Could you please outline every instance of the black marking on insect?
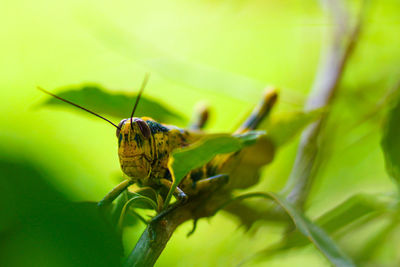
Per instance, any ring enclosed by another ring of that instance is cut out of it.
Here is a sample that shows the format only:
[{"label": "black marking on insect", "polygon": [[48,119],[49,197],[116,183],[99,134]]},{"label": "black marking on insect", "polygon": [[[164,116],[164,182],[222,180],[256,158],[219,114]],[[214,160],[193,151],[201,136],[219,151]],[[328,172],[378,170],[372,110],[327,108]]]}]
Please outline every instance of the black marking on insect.
[{"label": "black marking on insect", "polygon": [[118,147],[120,147],[122,140],[122,134],[119,134],[118,139]]},{"label": "black marking on insect", "polygon": [[168,169],[165,173],[164,177],[166,177],[164,178],[170,181],[172,181],[172,177],[170,172]]},{"label": "black marking on insect", "polygon": [[217,166],[211,164],[207,164],[206,173],[207,176],[210,177],[216,175],[217,167]]},{"label": "black marking on insect", "polygon": [[155,122],[156,121],[147,120],[146,122],[150,129],[152,134],[154,134],[160,132],[168,132],[169,130],[169,129],[159,123]]},{"label": "black marking on insect", "polygon": [[201,179],[204,178],[204,173],[202,169],[201,168],[193,170],[190,174],[190,178],[194,181],[192,182],[196,182]]},{"label": "black marking on insect", "polygon": [[134,140],[136,141],[138,147],[142,147],[143,143],[142,137],[138,134],[135,134]]}]

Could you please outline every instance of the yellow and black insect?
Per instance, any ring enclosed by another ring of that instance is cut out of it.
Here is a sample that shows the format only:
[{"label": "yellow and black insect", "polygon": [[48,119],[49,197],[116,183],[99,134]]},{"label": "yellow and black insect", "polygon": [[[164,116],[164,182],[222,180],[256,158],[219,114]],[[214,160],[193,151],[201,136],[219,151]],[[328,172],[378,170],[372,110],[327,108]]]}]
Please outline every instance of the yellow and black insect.
[{"label": "yellow and black insect", "polygon": [[[99,202],[99,206],[104,206],[110,203],[132,184],[136,184],[140,187],[150,187],[158,191],[164,189],[167,193],[173,183],[168,164],[169,156],[176,149],[189,146],[207,135],[201,131],[208,118],[208,109],[203,109],[197,114],[196,118],[188,129],[182,129],[175,126],[162,124],[147,117],[133,117],[141,95],[148,80],[148,75],[144,80],[133,109],[130,118],[124,119],[117,125],[105,118],[87,109],[39,88],[42,91],[54,97],[84,110],[105,120],[117,128],[116,135],[118,142],[118,152],[121,169],[129,177],[111,191]],[[254,177],[258,177],[258,169],[251,166],[261,166],[272,160],[271,152],[266,156],[258,156],[258,150],[269,151],[273,150],[270,143],[258,143],[254,148],[250,147],[235,153],[219,155],[205,165],[200,168],[190,171],[176,188],[173,194],[179,201],[183,201],[202,192],[224,186],[232,177],[235,184],[229,187],[236,188],[246,188],[254,181]],[[277,98],[276,90],[268,90],[260,103],[234,134],[241,134],[256,129],[264,118],[268,115]],[[242,164],[248,167],[244,170],[238,167]],[[233,176],[245,175],[239,178]]]}]

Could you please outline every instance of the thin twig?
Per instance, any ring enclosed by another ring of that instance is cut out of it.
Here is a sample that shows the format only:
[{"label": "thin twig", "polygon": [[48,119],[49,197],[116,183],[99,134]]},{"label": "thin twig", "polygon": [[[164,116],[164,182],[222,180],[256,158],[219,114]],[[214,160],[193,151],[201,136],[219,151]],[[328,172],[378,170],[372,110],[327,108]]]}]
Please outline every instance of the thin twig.
[{"label": "thin twig", "polygon": [[185,221],[191,218],[190,208],[181,207],[167,214],[163,217],[150,222],[143,233],[132,252],[128,257],[124,265],[126,267],[130,267],[153,266],[163,250],[177,227]]},{"label": "thin twig", "polygon": [[[359,37],[363,19],[366,1],[363,2],[357,21],[350,33],[348,23],[344,26],[343,21],[347,21],[348,14],[344,12],[343,4],[341,1],[327,0],[328,8],[332,14],[333,22],[335,26],[332,43],[326,55],[321,57],[320,67],[314,82],[313,89],[305,108],[306,110],[310,110],[327,106],[332,103],[342,76],[344,72],[349,59],[356,46]],[[283,191],[288,196],[288,200],[293,203],[302,208],[310,190],[316,171],[316,161],[319,150],[318,138],[321,129],[330,113],[326,113],[318,120],[305,129],[301,137],[300,143],[293,168],[286,186]]]}]

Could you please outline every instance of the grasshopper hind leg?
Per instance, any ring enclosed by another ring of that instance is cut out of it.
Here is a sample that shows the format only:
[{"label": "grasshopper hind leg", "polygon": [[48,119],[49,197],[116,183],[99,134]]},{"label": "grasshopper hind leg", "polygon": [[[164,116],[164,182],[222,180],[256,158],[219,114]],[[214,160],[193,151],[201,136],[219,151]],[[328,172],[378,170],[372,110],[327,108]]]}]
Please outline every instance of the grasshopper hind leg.
[{"label": "grasshopper hind leg", "polygon": [[[178,187],[177,186],[172,194],[176,197],[177,201],[163,210],[155,216],[152,220],[152,221],[156,221],[160,219],[167,214],[182,205],[186,203],[188,199],[188,197],[186,193]],[[161,185],[168,189],[172,188],[172,183],[170,180],[164,179],[160,179],[160,181]]]},{"label": "grasshopper hind leg", "polygon": [[264,95],[262,99],[252,112],[250,116],[246,119],[235,133],[239,134],[256,129],[267,116],[268,116],[276,101],[278,96],[277,91],[274,89],[270,89],[266,90]]}]

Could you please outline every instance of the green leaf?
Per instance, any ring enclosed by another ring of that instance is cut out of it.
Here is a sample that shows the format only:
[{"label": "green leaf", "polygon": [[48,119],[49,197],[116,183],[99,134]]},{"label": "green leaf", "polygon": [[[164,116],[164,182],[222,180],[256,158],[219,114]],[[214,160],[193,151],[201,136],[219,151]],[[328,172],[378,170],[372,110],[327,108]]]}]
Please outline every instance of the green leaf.
[{"label": "green leaf", "polygon": [[[316,220],[316,223],[328,233],[333,234],[355,222],[368,216],[378,216],[387,210],[387,208],[390,204],[390,202],[379,200],[376,195],[362,194],[358,194],[351,197],[324,214]],[[285,249],[294,247],[303,246],[308,244],[307,240],[297,232],[293,232],[292,234],[288,235],[284,241],[284,245],[278,250]]]},{"label": "green leaf", "polygon": [[314,244],[327,258],[333,265],[338,266],[355,266],[351,260],[346,256],[334,242],[326,233],[326,232],[312,222],[307,218],[298,210],[290,203],[284,198],[273,193],[267,193],[283,208],[284,208],[295,224],[298,230]]},{"label": "green leaf", "polygon": [[164,205],[168,205],[172,193],[176,187],[189,172],[194,169],[203,166],[216,156],[215,155],[235,152],[245,147],[255,143],[259,137],[265,135],[265,133],[261,131],[254,131],[235,136],[227,134],[219,134],[209,135],[202,139],[187,147],[173,151],[169,159],[168,165],[173,179],[173,184]]},{"label": "green leaf", "polygon": [[[382,227],[379,227],[372,232],[368,235],[368,239],[364,241],[358,249],[358,250],[353,257],[355,259],[359,262],[364,264],[369,263],[374,261],[374,257],[377,253],[376,252],[380,250],[382,251],[386,251],[389,249],[397,246],[397,240],[394,245],[390,240],[391,237],[396,236],[396,232],[398,231],[399,221],[398,215],[394,215],[387,224]],[[381,246],[377,246],[378,243]]]},{"label": "green leaf", "polygon": [[383,129],[383,134],[381,142],[382,149],[384,154],[385,162],[386,169],[390,177],[394,180],[400,190],[400,95],[399,93],[392,108],[390,109],[386,123]]},{"label": "green leaf", "polygon": [[[283,208],[290,217],[299,232],[315,245],[326,257],[334,266],[355,266],[351,260],[343,253],[335,243],[327,234],[325,231],[312,222],[295,207],[284,198],[274,193],[270,192],[262,193],[250,193],[242,195],[228,201],[218,208],[222,209],[234,202],[252,197],[260,197],[273,200]],[[263,256],[267,252],[269,256],[271,249],[264,250]],[[279,244],[278,247],[272,249],[273,252],[282,248]]]},{"label": "green leaf", "polygon": [[386,212],[390,204],[389,202],[380,200],[376,195],[366,194],[356,194],[343,202],[317,219],[317,223],[328,232],[331,233],[337,231],[355,221],[362,218],[364,216],[376,213]]},{"label": "green leaf", "polygon": [[[120,119],[129,117],[131,113],[137,96],[134,94],[112,93],[97,85],[84,85],[76,87],[68,87],[63,91],[57,94],[59,96],[70,101],[82,106],[103,116],[112,116]],[[143,94],[135,113],[135,116],[139,117],[146,116],[162,122],[181,122],[185,119],[181,115],[169,109],[159,102],[150,98]],[[77,110],[77,108],[73,106],[52,97],[45,101],[42,105],[64,105]]]},{"label": "green leaf", "polygon": [[18,160],[4,155],[0,160],[0,202],[7,205],[0,205],[0,236],[5,237],[1,239],[0,257],[2,266],[74,266],[78,265],[85,266],[119,266],[123,253],[122,242],[121,238],[107,222],[100,216],[97,204],[93,202],[85,203],[75,203],[70,201],[62,194],[50,185],[47,180],[50,175],[46,169],[34,163],[32,158],[24,158],[21,154]]},{"label": "green leaf", "polygon": [[180,183],[187,173],[196,168],[203,166],[218,154],[222,154],[235,152],[246,146],[253,144],[261,134],[261,132],[250,132],[245,134],[234,136],[227,134],[220,134],[210,135],[190,146],[180,149],[175,150],[172,154],[169,160],[169,165],[173,173],[174,183]]},{"label": "green leaf", "polygon": [[316,120],[322,115],[323,111],[322,109],[315,109],[317,110],[305,111],[301,111],[284,114],[273,116],[259,127],[266,130],[269,137],[275,145],[277,147],[281,146],[290,140],[298,134],[308,125]]}]

